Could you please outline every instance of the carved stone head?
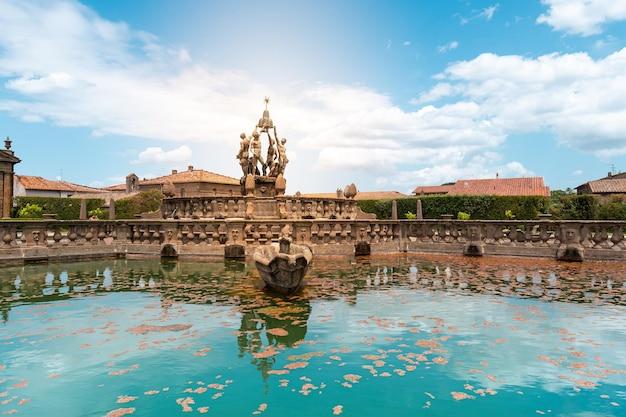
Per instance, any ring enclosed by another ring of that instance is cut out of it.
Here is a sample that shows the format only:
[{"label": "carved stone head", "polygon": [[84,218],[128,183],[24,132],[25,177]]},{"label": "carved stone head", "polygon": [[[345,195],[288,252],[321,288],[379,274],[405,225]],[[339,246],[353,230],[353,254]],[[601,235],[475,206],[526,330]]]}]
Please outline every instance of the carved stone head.
[{"label": "carved stone head", "polygon": [[576,244],[580,242],[580,233],[578,229],[573,227],[569,227],[564,230],[564,236],[563,236],[565,243],[570,244]]}]

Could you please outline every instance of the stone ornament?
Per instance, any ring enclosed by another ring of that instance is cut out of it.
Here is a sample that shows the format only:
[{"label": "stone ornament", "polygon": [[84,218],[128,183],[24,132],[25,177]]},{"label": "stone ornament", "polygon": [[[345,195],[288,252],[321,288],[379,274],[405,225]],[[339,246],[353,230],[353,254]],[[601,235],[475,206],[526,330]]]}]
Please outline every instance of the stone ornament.
[{"label": "stone ornament", "polygon": [[[284,174],[288,160],[286,150],[286,144],[287,140],[285,138],[279,139],[276,128],[270,116],[268,108],[269,97],[265,97],[265,109],[262,115],[249,138],[245,133],[240,133],[240,147],[236,158],[240,163],[244,178],[248,175],[259,176],[267,176],[274,178]],[[262,142],[261,138],[264,133],[268,139],[268,145],[266,158],[263,158],[262,151]]]}]

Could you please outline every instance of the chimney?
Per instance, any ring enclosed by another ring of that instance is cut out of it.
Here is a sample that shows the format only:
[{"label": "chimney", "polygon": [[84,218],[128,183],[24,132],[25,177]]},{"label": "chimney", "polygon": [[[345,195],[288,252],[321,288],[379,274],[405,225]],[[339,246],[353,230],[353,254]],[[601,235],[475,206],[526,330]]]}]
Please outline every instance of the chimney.
[{"label": "chimney", "polygon": [[188,171],[193,171],[193,166],[192,165],[188,165]]},{"label": "chimney", "polygon": [[172,169],[171,174],[173,175],[178,173],[179,172],[175,169]]}]

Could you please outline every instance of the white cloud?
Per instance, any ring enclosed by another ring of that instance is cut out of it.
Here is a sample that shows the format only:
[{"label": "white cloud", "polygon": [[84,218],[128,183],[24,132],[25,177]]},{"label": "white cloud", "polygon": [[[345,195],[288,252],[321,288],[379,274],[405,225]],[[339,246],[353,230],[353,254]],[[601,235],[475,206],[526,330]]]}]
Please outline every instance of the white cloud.
[{"label": "white cloud", "polygon": [[457,49],[459,45],[459,41],[452,41],[448,43],[443,45],[442,45],[437,48],[438,53],[444,53]]},{"label": "white cloud", "polygon": [[[387,96],[366,87],[324,84],[303,85],[299,84],[263,85],[249,75],[235,71],[216,71],[204,64],[192,61],[188,52],[164,46],[152,35],[132,30],[126,24],[105,21],[87,8],[75,2],[35,3],[5,1],[0,4],[0,76],[6,78],[5,88],[13,92],[13,99],[0,99],[0,109],[15,116],[48,121],[62,126],[89,127],[97,137],[113,134],[171,141],[209,143],[237,151],[239,132],[251,130],[262,107],[262,96],[272,96],[271,111],[279,124],[280,132],[290,139],[290,148],[314,156],[319,167],[350,167],[368,170],[403,163],[427,163],[435,155],[444,155],[454,152],[471,152],[499,144],[504,138],[499,128],[486,120],[472,100],[439,107],[427,106],[410,113],[393,104]],[[167,152],[152,149],[136,161],[173,159]]]},{"label": "white cloud", "polygon": [[545,14],[541,14],[537,19],[537,23],[550,25],[554,30],[563,31],[570,34],[588,36],[601,33],[604,25],[611,22],[626,20],[626,1],[622,0],[542,0],[543,4],[549,7]]},{"label": "white cloud", "polygon": [[155,163],[173,163],[188,162],[192,155],[192,151],[186,144],[165,152],[161,147],[149,147],[139,153],[136,160],[132,161],[134,164]]},{"label": "white cloud", "polygon": [[[432,175],[431,183],[446,177],[491,175],[498,169],[520,173],[524,169],[486,156],[511,133],[547,129],[556,132],[564,143],[596,153],[626,151],[622,134],[625,130],[626,94],[626,50],[596,61],[585,54],[549,55],[537,58],[484,54],[472,60],[452,64],[439,76],[440,82],[412,102],[420,107],[412,112],[395,105],[389,97],[365,86],[286,83],[267,86],[245,73],[229,70],[216,71],[204,63],[194,61],[187,50],[163,46],[155,36],[134,30],[125,24],[106,21],[87,8],[73,1],[37,3],[5,0],[0,3],[0,73],[5,91],[11,91],[11,99],[0,98],[0,110],[23,120],[53,123],[62,126],[91,128],[95,136],[117,135],[189,143],[220,155],[235,155],[240,131],[250,132],[259,116],[264,95],[272,96],[271,109],[281,136],[289,137],[289,151],[298,155],[299,170],[309,177],[311,165],[336,170],[343,168],[353,177],[357,169],[368,174],[397,172],[412,181]],[[183,146],[170,150],[149,147],[138,155],[135,162],[180,162],[191,158],[190,148]],[[490,163],[472,162],[486,157]]]},{"label": "white cloud", "polygon": [[497,3],[479,10],[474,10],[472,15],[469,17],[465,17],[459,14],[454,15],[460,18],[460,25],[465,25],[476,19],[483,19],[487,21],[491,20],[495,14],[495,13],[499,8],[499,3]]},{"label": "white cloud", "polygon": [[574,176],[581,176],[584,172],[583,170],[577,169],[578,170],[574,170],[571,174]]},{"label": "white cloud", "polygon": [[494,4],[483,9],[478,15],[478,16],[483,18],[488,21],[490,21],[499,7],[499,4]]},{"label": "white cloud", "polygon": [[403,46],[407,47],[411,45],[411,42],[407,40],[408,41],[405,41],[403,42]]},{"label": "white cloud", "polygon": [[512,133],[550,131],[556,134],[561,142],[572,147],[601,156],[620,154],[626,154],[626,141],[624,137],[626,126],[626,48],[605,57],[595,60],[585,53],[553,54],[532,58],[513,55],[503,56],[492,54],[483,54],[472,60],[452,64],[437,78],[442,81],[428,91],[415,100],[421,104],[429,99],[476,103],[475,116],[507,135]]},{"label": "white cloud", "polygon": [[536,174],[517,161],[503,162],[502,156],[496,153],[488,151],[468,157],[460,153],[450,155],[444,158],[438,159],[436,163],[416,170],[396,172],[392,175],[388,174],[377,178],[377,185],[382,186],[399,188],[406,192],[411,192],[418,185],[437,185],[462,179],[475,178],[495,178],[497,173],[500,177],[522,177],[535,176]]}]

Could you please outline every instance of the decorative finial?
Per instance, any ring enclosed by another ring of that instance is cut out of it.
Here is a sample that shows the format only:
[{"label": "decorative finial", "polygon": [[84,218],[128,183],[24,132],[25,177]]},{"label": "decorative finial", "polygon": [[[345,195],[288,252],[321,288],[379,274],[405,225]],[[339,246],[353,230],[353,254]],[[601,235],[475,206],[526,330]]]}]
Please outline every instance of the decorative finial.
[{"label": "decorative finial", "polygon": [[265,108],[267,111],[269,100],[270,102],[270,98],[269,96],[265,96],[264,100],[265,102]]},{"label": "decorative finial", "polygon": [[4,142],[5,142],[5,149],[10,151],[12,143],[11,139],[7,136]]}]

